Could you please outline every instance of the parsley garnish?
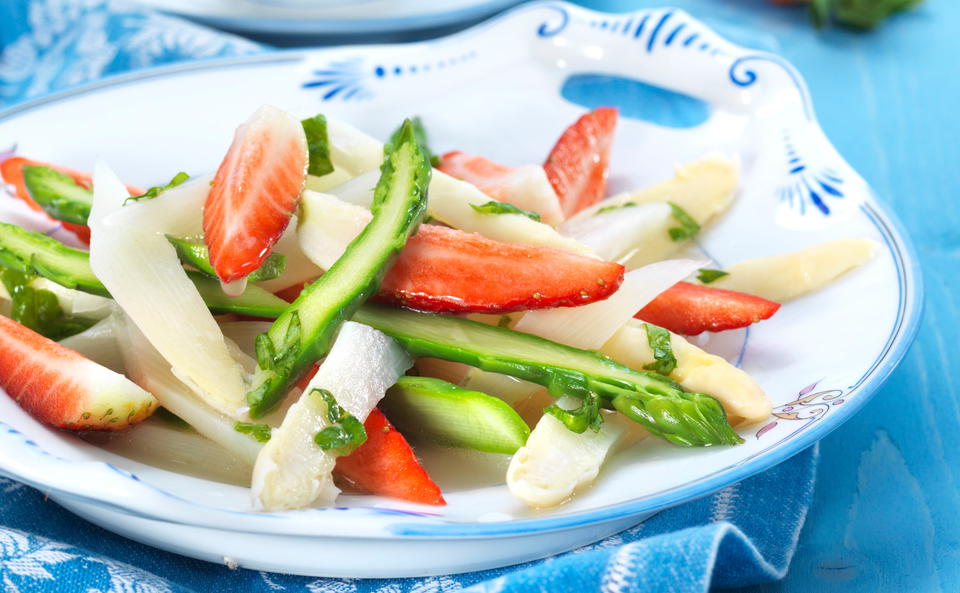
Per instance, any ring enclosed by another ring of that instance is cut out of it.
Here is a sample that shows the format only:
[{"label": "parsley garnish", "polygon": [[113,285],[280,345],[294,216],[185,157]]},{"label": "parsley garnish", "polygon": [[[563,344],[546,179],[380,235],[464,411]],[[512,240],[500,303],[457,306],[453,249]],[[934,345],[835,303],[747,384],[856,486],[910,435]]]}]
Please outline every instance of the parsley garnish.
[{"label": "parsley garnish", "polygon": [[471,208],[480,213],[487,214],[519,214],[527,217],[539,223],[541,219],[540,215],[534,212],[522,209],[509,203],[494,201],[490,201],[482,205],[470,204]]},{"label": "parsley garnish", "polygon": [[347,455],[366,441],[367,435],[363,425],[358,419],[347,412],[338,404],[332,393],[327,390],[314,388],[311,394],[322,398],[327,408],[327,419],[331,424],[316,434],[314,438],[315,443],[323,450],[330,451],[340,456]]},{"label": "parsley garnish", "polygon": [[698,271],[697,279],[704,284],[709,284],[725,276],[729,275],[729,273],[722,270],[704,268]]},{"label": "parsley garnish", "polygon": [[324,115],[320,114],[301,121],[307,139],[308,151],[308,175],[323,176],[333,172],[334,167],[330,157],[327,123]]},{"label": "parsley garnish", "polygon": [[672,202],[668,202],[674,217],[680,225],[679,227],[673,227],[668,230],[670,236],[672,240],[677,242],[693,238],[700,232],[700,225],[684,210],[679,206]]},{"label": "parsley garnish", "polygon": [[630,207],[636,207],[637,205],[635,202],[629,201],[622,204],[606,206],[599,209],[593,214],[596,216],[608,212]]},{"label": "parsley garnish", "polygon": [[258,442],[264,443],[270,441],[272,434],[272,428],[266,424],[239,422],[239,421],[235,423],[234,429],[238,432],[249,435]]},{"label": "parsley garnish", "polygon": [[599,430],[602,424],[602,418],[599,412],[599,396],[593,392],[587,392],[579,408],[572,410],[565,410],[554,403],[543,411],[553,416],[559,420],[570,430],[576,433],[584,433],[588,427],[595,432]]},{"label": "parsley garnish", "polygon": [[644,324],[647,334],[648,344],[653,352],[655,361],[644,365],[643,369],[653,371],[663,375],[669,375],[676,367],[677,361],[672,351],[671,336],[667,330],[650,324]]},{"label": "parsley garnish", "polygon": [[153,199],[157,197],[163,192],[180,185],[191,177],[186,172],[179,172],[173,177],[169,183],[163,186],[155,186],[150,188],[143,194],[136,196],[131,196],[124,201],[125,206],[127,202],[134,201],[134,202],[147,199]]}]

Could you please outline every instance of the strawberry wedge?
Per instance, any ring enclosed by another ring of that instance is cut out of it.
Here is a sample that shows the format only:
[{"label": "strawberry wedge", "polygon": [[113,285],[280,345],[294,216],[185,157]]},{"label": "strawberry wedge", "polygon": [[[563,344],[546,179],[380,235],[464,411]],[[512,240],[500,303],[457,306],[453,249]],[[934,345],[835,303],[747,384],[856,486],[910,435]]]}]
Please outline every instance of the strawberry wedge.
[{"label": "strawberry wedge", "polygon": [[662,327],[676,333],[686,335],[696,335],[705,331],[716,332],[744,327],[769,318],[780,308],[780,304],[753,295],[727,290],[698,285],[686,282],[679,282],[659,295],[636,314],[636,318]]},{"label": "strawberry wedge", "polygon": [[61,428],[79,431],[117,431],[125,429],[143,420],[155,410],[157,402],[154,397],[123,376],[100,365],[67,348],[40,335],[10,319],[0,315],[0,386],[29,413],[42,422]]},{"label": "strawberry wedge", "polygon": [[600,201],[605,195],[608,171],[609,157],[618,116],[616,108],[601,107],[585,115],[564,131],[549,155],[544,165],[548,177],[559,199],[566,218]]},{"label": "strawberry wedge", "polygon": [[552,248],[494,241],[479,235],[435,225],[422,225],[416,235],[412,237],[385,278],[374,300],[427,311],[461,313],[504,313],[521,310],[582,305],[604,299],[617,290],[623,279],[624,269],[620,264],[585,257]]},{"label": "strawberry wedge", "polygon": [[451,176],[469,182],[496,201],[505,202],[540,215],[543,222],[550,224],[559,224],[564,219],[559,202],[543,168],[536,165],[530,165],[514,168],[497,163],[486,158],[455,151],[445,154],[438,169]]},{"label": "strawberry wedge", "polygon": [[287,226],[295,210],[307,176],[308,152],[307,141],[300,121],[278,108],[266,105],[259,109],[237,129],[232,144],[218,169],[204,207],[203,228],[212,266],[224,284],[240,280],[261,266]]},{"label": "strawberry wedge", "polygon": [[379,409],[374,409],[364,423],[368,439],[349,455],[338,459],[335,468],[336,473],[363,489],[377,495],[428,505],[446,505],[441,490],[432,480],[419,462],[407,441],[390,423]]},{"label": "strawberry wedge", "polygon": [[[46,166],[61,172],[69,176],[79,185],[87,189],[92,189],[92,178],[90,174],[59,166],[20,157],[11,157],[0,163],[0,174],[5,182],[13,186],[15,195],[28,205],[32,209],[38,212],[43,212],[42,207],[33,200],[25,184],[22,170],[24,166]],[[87,226],[68,222],[62,222],[64,228],[75,234],[82,243],[89,244],[90,236],[90,231]],[[128,186],[131,195],[138,195],[144,192],[132,186]],[[57,219],[48,216],[52,221]]]}]

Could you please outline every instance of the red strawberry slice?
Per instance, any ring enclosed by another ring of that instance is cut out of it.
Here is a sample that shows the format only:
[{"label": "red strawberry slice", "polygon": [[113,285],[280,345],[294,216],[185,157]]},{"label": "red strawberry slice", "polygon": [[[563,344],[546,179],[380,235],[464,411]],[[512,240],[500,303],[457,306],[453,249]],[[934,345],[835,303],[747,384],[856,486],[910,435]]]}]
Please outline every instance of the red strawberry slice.
[{"label": "red strawberry slice", "polygon": [[780,304],[749,294],[683,282],[679,282],[659,295],[636,314],[636,318],[662,327],[676,333],[686,335],[697,335],[704,331],[716,332],[744,327],[769,318],[780,308]]},{"label": "red strawberry slice", "polygon": [[471,155],[460,152],[450,152],[443,156],[438,169],[451,176],[469,182],[496,201],[509,203],[520,208],[539,214],[544,222],[550,224],[557,224],[563,220],[560,204],[543,168],[533,165],[515,168],[499,164],[484,157]]},{"label": "red strawberry slice", "polygon": [[504,313],[522,310],[564,306],[577,306],[604,299],[617,290],[623,279],[624,267],[620,264],[594,259],[547,247],[493,241],[480,235],[435,225],[422,225],[417,234],[412,237],[387,275],[375,300],[428,311],[463,313]]},{"label": "red strawberry slice", "polygon": [[577,212],[598,202],[605,196],[609,157],[618,116],[617,108],[601,107],[585,115],[564,131],[549,155],[544,165],[548,177],[561,203],[564,215],[568,218]]},{"label": "red strawberry slice", "polygon": [[[412,236],[383,281],[379,292],[372,300],[421,310],[450,313],[480,313],[497,314],[553,307],[584,305],[605,299],[616,291],[622,282],[625,269],[621,264],[594,259],[547,247],[498,242],[479,235],[437,225],[425,224]],[[292,303],[311,281],[278,291],[277,296]]]},{"label": "red strawberry slice", "polygon": [[513,168],[495,162],[483,157],[466,154],[455,150],[442,156],[441,163],[437,168],[450,176],[464,180],[476,186],[487,195],[498,201],[510,202],[508,195],[509,187],[503,182],[515,172]]},{"label": "red strawberry slice", "polygon": [[307,142],[300,121],[278,108],[266,105],[259,109],[237,130],[232,143],[216,174],[204,206],[203,228],[212,266],[222,281],[228,283],[241,279],[260,267],[287,226],[296,207],[307,176]]},{"label": "red strawberry slice", "polygon": [[349,455],[338,459],[335,468],[336,472],[361,488],[375,494],[422,504],[446,505],[441,490],[432,480],[419,462],[407,441],[390,423],[379,409],[373,409],[364,424],[368,439]]},{"label": "red strawberry slice", "polygon": [[[90,174],[59,166],[20,157],[13,157],[0,162],[0,174],[5,182],[13,186],[15,195],[28,205],[31,209],[43,213],[42,208],[32,198],[24,182],[22,170],[24,166],[46,166],[59,171],[71,177],[79,185],[87,189],[92,189],[92,178]],[[85,225],[81,225],[62,221],[63,227],[72,232],[85,244],[89,244],[90,238],[90,229]],[[132,186],[128,186],[131,195],[140,195],[144,191]],[[50,220],[56,220],[49,216]]]},{"label": "red strawberry slice", "polygon": [[73,430],[119,431],[138,423],[150,415],[158,405],[154,397],[121,375],[102,366],[65,347],[42,336],[8,318],[0,316],[0,386],[29,413],[39,420],[57,427]]}]

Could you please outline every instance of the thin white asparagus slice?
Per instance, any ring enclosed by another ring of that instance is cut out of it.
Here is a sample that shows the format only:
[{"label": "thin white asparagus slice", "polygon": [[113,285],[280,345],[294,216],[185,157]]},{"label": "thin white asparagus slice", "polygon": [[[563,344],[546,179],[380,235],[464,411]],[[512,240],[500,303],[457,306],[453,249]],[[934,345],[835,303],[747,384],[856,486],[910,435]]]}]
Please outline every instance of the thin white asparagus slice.
[{"label": "thin white asparagus slice", "polygon": [[209,405],[232,417],[241,418],[244,413],[247,387],[242,367],[231,355],[230,350],[215,320],[183,268],[173,247],[164,234],[189,237],[200,229],[200,212],[209,184],[205,180],[192,181],[167,191],[153,199],[124,204],[129,194],[117,176],[99,161],[95,167],[93,205],[89,220],[91,231],[90,260],[93,271],[104,284],[115,300],[168,362],[174,374],[199,393]]},{"label": "thin white asparagus slice", "polygon": [[67,316],[81,317],[89,319],[102,320],[118,310],[116,303],[111,299],[68,288],[45,278],[40,277],[32,280],[29,284],[36,289],[47,290],[55,295],[62,310]]},{"label": "thin white asparagus slice", "polygon": [[[480,206],[490,201],[490,197],[471,184],[434,170],[428,190],[428,214],[440,221],[460,230],[478,233],[495,240],[506,242],[514,242],[552,247],[584,255],[593,255],[589,248],[570,238],[563,236],[550,226],[536,221],[519,214],[488,214],[477,212],[470,205]],[[333,120],[327,120],[333,164],[357,176],[371,171],[380,165],[383,157],[382,144],[349,125]],[[372,185],[368,196],[361,205],[369,207],[372,202]],[[329,193],[337,195],[337,188],[332,188]]]},{"label": "thin white asparagus slice", "polygon": [[322,176],[318,176],[308,175],[304,188],[314,191],[322,192],[341,184],[347,181],[353,177],[350,173],[340,168],[335,167],[332,172]]},{"label": "thin white asparagus slice", "polygon": [[[627,204],[673,203],[680,207],[703,227],[707,226],[728,209],[734,199],[739,180],[739,163],[734,159],[718,155],[709,155],[701,159],[677,168],[674,178],[642,190],[620,194],[602,201],[578,213],[563,224],[567,229],[576,228],[604,208],[622,207]],[[638,249],[623,262],[630,270],[669,257],[685,245],[686,241],[676,242],[667,233],[651,227],[650,233],[644,242],[643,249]]]},{"label": "thin white asparagus slice", "polygon": [[600,258],[612,261],[642,261],[650,259],[643,254],[651,252],[664,252],[662,245],[664,238],[669,238],[669,229],[678,226],[667,203],[651,203],[599,213],[592,217],[574,219],[560,226],[561,232],[592,248]]},{"label": "thin white asparagus slice", "polygon": [[333,484],[332,473],[337,457],[334,452],[321,449],[314,440],[315,435],[330,425],[327,415],[327,406],[315,389],[329,391],[344,410],[363,422],[385,393],[412,364],[412,359],[395,340],[372,328],[353,322],[345,322],[330,352],[300,398],[289,410],[281,426],[273,432],[271,439],[264,447],[255,464],[252,483],[252,495],[255,507],[270,510],[303,508],[314,504],[331,505],[340,491]]},{"label": "thin white asparagus slice", "polygon": [[784,303],[821,288],[872,258],[879,246],[877,242],[869,239],[858,239],[854,238],[831,241],[789,253],[742,261],[726,269],[729,274],[711,283],[713,287],[749,293],[780,303]]},{"label": "thin white asparagus slice", "polygon": [[373,217],[367,208],[343,201],[330,194],[304,191],[301,200],[299,222],[297,233],[300,249],[312,261],[315,266],[323,270],[328,269],[338,260],[352,240],[359,234]]},{"label": "thin white asparagus slice", "polygon": [[155,467],[204,479],[245,487],[249,482],[251,464],[227,449],[191,429],[178,427],[154,416],[132,430],[112,436],[104,442],[94,441],[108,451]]},{"label": "thin white asparagus slice", "polygon": [[271,280],[257,283],[259,287],[271,292],[276,292],[295,285],[301,285],[318,277],[323,272],[303,251],[300,245],[300,239],[298,229],[299,216],[293,216],[288,226],[272,250],[273,253],[280,254],[285,257],[284,272],[279,276]]},{"label": "thin white asparagus slice", "polygon": [[[721,357],[708,353],[688,342],[685,338],[671,333],[671,346],[678,363],[669,376],[678,382],[687,391],[706,393],[712,396],[721,403],[732,425],[757,422],[767,419],[771,412],[771,402],[759,385],[744,371],[736,367]],[[616,361],[632,368],[640,368],[655,361],[643,322],[631,319],[602,346],[601,351]]]},{"label": "thin white asparagus slice", "polygon": [[117,341],[118,323],[120,312],[103,319],[84,331],[61,340],[60,344],[77,352],[105,367],[122,374],[126,372],[124,358]]},{"label": "thin white asparagus slice", "polygon": [[[560,504],[595,479],[608,453],[624,432],[623,419],[613,414],[606,414],[599,431],[588,430],[579,434],[571,431],[552,415],[544,414],[533,430],[527,442],[512,458],[506,477],[508,487],[513,495],[533,507],[546,507]],[[654,297],[698,268],[702,262],[691,260],[677,260],[653,264],[627,274],[620,289],[607,300],[576,308],[535,311],[528,313],[516,324],[515,329],[583,349],[598,349]],[[564,409],[576,408],[580,402],[576,398],[564,397],[557,402]]]},{"label": "thin white asparagus slice", "polygon": [[119,324],[117,338],[123,356],[128,377],[157,398],[162,406],[191,425],[199,433],[230,451],[252,467],[262,445],[250,436],[235,431],[236,420],[218,411],[203,401],[176,377],[172,374],[169,364],[131,321],[125,320]]}]

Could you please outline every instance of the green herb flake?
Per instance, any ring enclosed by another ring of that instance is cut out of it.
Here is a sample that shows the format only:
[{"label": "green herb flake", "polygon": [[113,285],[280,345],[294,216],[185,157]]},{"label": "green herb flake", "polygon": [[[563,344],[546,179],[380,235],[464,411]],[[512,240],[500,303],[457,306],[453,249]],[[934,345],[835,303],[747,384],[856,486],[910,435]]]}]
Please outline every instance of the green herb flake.
[{"label": "green herb flake", "polygon": [[323,176],[333,172],[334,167],[330,157],[329,141],[326,117],[321,114],[301,121],[307,139],[308,151],[308,174],[314,176]]},{"label": "green herb flake", "polygon": [[721,278],[729,275],[729,272],[721,270],[704,268],[698,271],[697,279],[704,284],[709,284]]},{"label": "green herb flake", "polygon": [[582,398],[580,407],[573,410],[564,409],[555,404],[546,408],[544,412],[553,416],[559,420],[570,430],[578,434],[585,432],[588,428],[595,432],[599,431],[602,424],[602,417],[600,413],[599,396],[593,392],[587,392]]},{"label": "green herb flake", "polygon": [[311,393],[322,398],[327,410],[327,419],[331,424],[316,434],[314,438],[315,443],[323,450],[330,451],[339,456],[347,455],[366,441],[367,434],[363,425],[358,419],[347,412],[339,405],[331,392],[324,389],[314,388]]},{"label": "green herb flake", "polygon": [[594,214],[594,216],[609,212],[631,207],[636,207],[637,205],[635,202],[629,201],[622,204],[612,205],[603,207],[598,209]]},{"label": "green herb flake", "polygon": [[648,343],[654,355],[654,362],[646,364],[643,368],[667,376],[676,368],[677,362],[672,350],[671,339],[670,332],[660,327],[649,324],[644,324],[647,333]]},{"label": "green herb flake", "polygon": [[131,196],[124,201],[124,205],[131,201],[137,202],[136,201],[153,199],[157,197],[165,191],[178,186],[189,179],[190,177],[186,172],[179,172],[173,177],[169,183],[163,186],[155,186],[150,188],[143,194],[136,196]]},{"label": "green herb flake", "polygon": [[[428,135],[420,117],[415,115],[410,120],[414,137],[417,143],[422,148],[430,162],[431,166],[435,167],[439,166],[441,161],[439,157],[430,150],[428,143]],[[392,133],[388,142],[384,148],[385,152],[391,152],[394,146],[399,144],[401,137],[402,125]]]},{"label": "green herb flake", "polygon": [[193,428],[185,421],[178,416],[174,414],[164,407],[159,407],[154,413],[154,417],[175,428],[186,431]]},{"label": "green herb flake", "polygon": [[258,442],[265,443],[271,439],[272,433],[272,428],[266,424],[239,422],[239,421],[235,423],[234,428],[237,432],[249,435]]},{"label": "green herb flake", "polygon": [[668,202],[674,217],[680,225],[679,227],[670,228],[668,231],[670,236],[673,241],[678,242],[694,238],[700,231],[700,226],[684,209],[672,202]]},{"label": "green herb flake", "polygon": [[505,328],[509,328],[512,320],[509,315],[501,315],[498,321],[498,327]]},{"label": "green herb flake", "polygon": [[541,219],[540,215],[534,212],[522,209],[509,203],[494,201],[490,201],[482,205],[470,204],[471,208],[476,211],[483,214],[519,214],[527,217],[539,223]]}]

